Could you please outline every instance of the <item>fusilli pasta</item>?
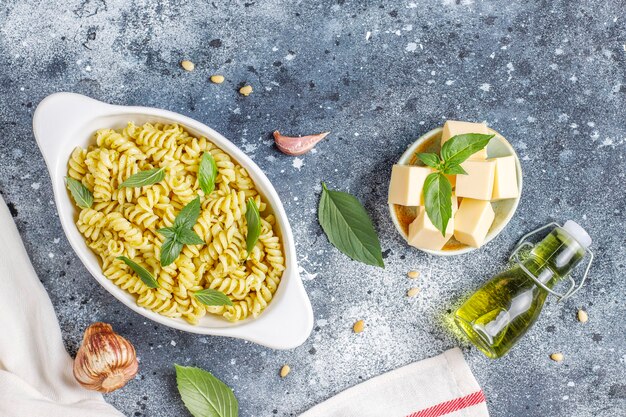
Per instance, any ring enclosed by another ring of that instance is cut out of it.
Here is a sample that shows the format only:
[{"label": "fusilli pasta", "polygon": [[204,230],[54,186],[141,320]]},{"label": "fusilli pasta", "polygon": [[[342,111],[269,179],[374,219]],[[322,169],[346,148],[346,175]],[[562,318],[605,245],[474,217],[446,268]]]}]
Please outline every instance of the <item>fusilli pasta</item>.
[{"label": "fusilli pasta", "polygon": [[[131,122],[124,130],[102,129],[95,134],[95,143],[86,149],[76,148],[68,160],[68,176],[79,181],[92,192],[94,199],[93,207],[79,210],[76,225],[89,246],[100,258],[104,275],[118,286],[135,296],[138,305],[168,317],[182,318],[195,325],[206,314],[219,315],[233,322],[258,316],[273,298],[285,267],[284,255],[275,220],[246,170],[223,151],[204,137],[196,138],[176,124],[145,124],[139,127]],[[156,230],[172,225],[179,211],[200,193],[201,197],[201,213],[193,229],[207,245],[186,245],[174,263],[164,267],[159,263],[160,251],[164,239]],[[202,194],[197,176],[200,160],[204,152],[210,152],[219,168],[214,190],[208,197]],[[249,255],[246,250],[246,201],[252,197],[261,213],[261,233],[256,245]],[[165,167],[165,179],[157,184],[134,188],[117,188],[124,180],[140,171]],[[218,290],[226,294],[233,302],[232,306],[206,306],[193,297],[193,292],[207,288]],[[151,272],[159,284],[159,288],[149,288],[118,256],[128,257]]]}]

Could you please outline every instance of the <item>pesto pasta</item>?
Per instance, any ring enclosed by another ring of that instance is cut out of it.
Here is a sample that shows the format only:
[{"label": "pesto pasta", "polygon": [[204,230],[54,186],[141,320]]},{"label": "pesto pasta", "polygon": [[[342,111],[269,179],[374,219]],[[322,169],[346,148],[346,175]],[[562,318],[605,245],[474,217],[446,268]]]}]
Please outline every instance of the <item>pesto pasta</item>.
[{"label": "pesto pasta", "polygon": [[[167,317],[182,318],[195,325],[206,314],[219,315],[232,322],[258,316],[273,298],[285,268],[284,252],[277,231],[276,221],[245,169],[214,144],[204,137],[195,138],[177,124],[145,124],[139,127],[131,122],[123,130],[101,129],[95,135],[96,143],[85,149],[77,148],[72,152],[68,164],[68,176],[81,182],[93,195],[93,205],[89,208],[79,208],[76,223],[87,244],[100,259],[104,275],[115,284],[136,297],[137,304]],[[179,211],[199,194],[201,198],[201,213],[193,229],[206,245],[185,245],[174,262],[164,267],[159,261],[161,248],[165,238],[156,230],[172,226]],[[261,233],[251,253],[246,252],[246,200],[253,199],[261,214]],[[200,160],[204,152],[210,152],[217,166],[215,188],[210,195],[203,195],[199,184],[198,173]],[[118,188],[129,176],[155,168],[165,168],[165,178],[155,184],[132,188]],[[208,288],[221,291],[231,299],[232,306],[207,306],[197,300],[192,293]],[[158,288],[149,288],[119,256],[127,257],[151,272],[159,284]]]}]

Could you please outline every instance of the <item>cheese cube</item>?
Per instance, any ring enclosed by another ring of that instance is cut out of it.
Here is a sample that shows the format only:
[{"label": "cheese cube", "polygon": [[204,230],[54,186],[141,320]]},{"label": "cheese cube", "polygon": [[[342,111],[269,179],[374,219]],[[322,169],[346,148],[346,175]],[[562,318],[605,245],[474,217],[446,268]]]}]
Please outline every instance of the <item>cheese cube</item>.
[{"label": "cheese cube", "polygon": [[389,204],[396,204],[406,206],[421,206],[423,200],[422,193],[424,182],[427,176],[434,171],[431,167],[426,167],[403,165],[393,165],[389,189],[388,198]]},{"label": "cheese cube", "polygon": [[476,248],[482,245],[495,217],[494,211],[489,201],[479,200],[464,197],[454,218],[454,236],[459,242]]},{"label": "cheese cube", "polygon": [[428,216],[424,207],[418,208],[418,215],[414,221],[409,225],[408,243],[416,248],[430,250],[441,250],[453,235],[454,231],[454,214],[457,212],[458,204],[456,196],[452,194],[452,217],[447,224],[445,237],[433,224]]},{"label": "cheese cube", "polygon": [[453,218],[458,209],[458,199],[454,192],[453,192],[451,197],[452,211],[452,216]]},{"label": "cheese cube", "polygon": [[446,232],[445,236],[433,225],[428,216],[424,207],[420,207],[418,210],[418,215],[414,221],[409,226],[409,233],[407,241],[410,245],[420,249],[433,250],[441,250],[454,234],[454,218],[450,219],[446,228]]},{"label": "cheese cube", "polygon": [[511,155],[509,156],[490,159],[496,163],[494,184],[493,189],[492,200],[498,200],[518,197],[519,193],[518,187],[515,157]]},{"label": "cheese cube", "polygon": [[[476,123],[457,121],[449,120],[445,122],[442,133],[441,142],[441,147],[448,140],[454,136],[461,134],[472,133],[489,134],[489,131],[485,123]],[[486,147],[481,150],[473,154],[469,159],[483,160],[487,158]]]},{"label": "cheese cube", "polygon": [[483,200],[491,200],[493,191],[493,187],[495,175],[496,162],[492,160],[467,160],[460,165],[467,173],[467,175],[457,174],[456,186],[455,190],[458,197],[465,197]]}]

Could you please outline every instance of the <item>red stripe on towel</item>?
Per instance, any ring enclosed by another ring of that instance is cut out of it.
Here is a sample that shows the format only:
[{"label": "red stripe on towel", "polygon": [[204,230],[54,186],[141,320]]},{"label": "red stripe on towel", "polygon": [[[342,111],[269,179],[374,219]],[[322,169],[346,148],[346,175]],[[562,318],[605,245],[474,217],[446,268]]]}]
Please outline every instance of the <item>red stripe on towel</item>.
[{"label": "red stripe on towel", "polygon": [[445,402],[436,405],[413,413],[405,417],[438,417],[476,405],[485,401],[485,397],[482,391],[478,391],[464,397],[458,398]]}]

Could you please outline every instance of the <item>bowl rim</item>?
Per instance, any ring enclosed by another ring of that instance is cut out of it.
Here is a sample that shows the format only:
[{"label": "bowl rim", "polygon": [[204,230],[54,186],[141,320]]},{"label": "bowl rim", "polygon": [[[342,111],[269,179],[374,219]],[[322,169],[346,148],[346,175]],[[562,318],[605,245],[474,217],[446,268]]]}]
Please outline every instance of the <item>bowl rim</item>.
[{"label": "bowl rim", "polygon": [[[38,104],[33,117],[33,130],[36,141],[44,158],[51,179],[57,212],[65,234],[76,255],[91,274],[108,292],[132,310],[151,320],[169,327],[192,333],[239,338],[275,349],[291,349],[303,344],[312,331],[314,318],[311,304],[299,274],[295,245],[291,228],[282,203],[274,187],[259,166],[239,148],[219,133],[200,122],[181,114],[157,108],[108,104],[80,94],[63,92],[49,95]],[[266,309],[255,319],[247,319],[237,323],[219,322],[220,326],[193,325],[180,318],[170,318],[137,305],[135,297],[116,285],[104,276],[99,262],[75,226],[75,209],[64,184],[67,162],[73,149],[85,142],[84,130],[97,119],[124,119],[128,122],[136,117],[166,122],[176,122],[193,132],[198,132],[223,150],[246,169],[272,209],[280,229],[285,256],[285,269],[276,293]]]},{"label": "bowl rim", "polygon": [[[519,191],[518,196],[514,199],[512,208],[509,213],[496,227],[489,230],[484,242],[480,247],[476,248],[465,245],[459,249],[447,250],[433,250],[410,247],[436,256],[455,256],[465,254],[481,248],[488,244],[492,240],[499,235],[512,219],[519,205],[521,199],[523,186],[523,178],[520,160],[515,150],[505,137],[492,128],[488,128],[489,132],[495,135],[515,159],[518,187]],[[408,165],[417,148],[425,142],[430,140],[442,131],[444,127],[437,127],[423,134],[408,147],[398,160],[397,164],[402,165]],[[395,204],[387,203],[393,224],[406,243],[407,236],[402,228],[395,209]]]}]

